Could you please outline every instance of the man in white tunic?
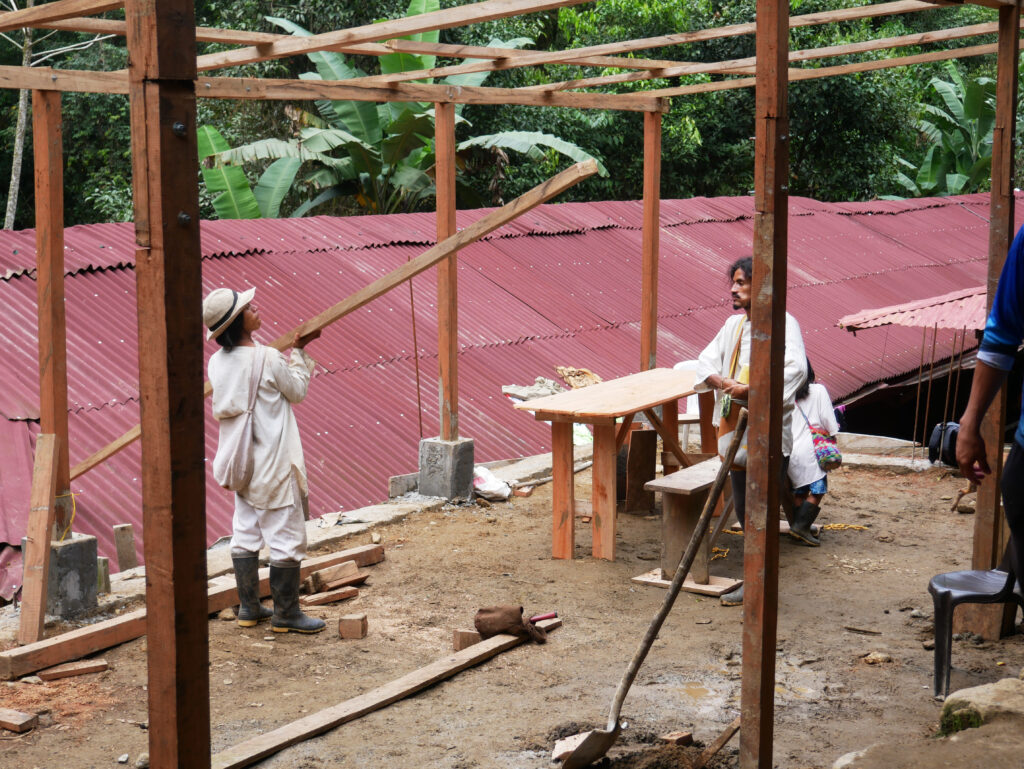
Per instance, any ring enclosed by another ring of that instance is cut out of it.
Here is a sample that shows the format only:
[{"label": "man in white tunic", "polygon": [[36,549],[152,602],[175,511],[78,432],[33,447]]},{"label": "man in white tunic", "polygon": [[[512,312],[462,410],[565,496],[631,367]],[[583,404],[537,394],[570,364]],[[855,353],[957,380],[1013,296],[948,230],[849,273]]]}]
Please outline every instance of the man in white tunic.
[{"label": "man in white tunic", "polygon": [[[255,288],[241,293],[223,287],[208,294],[202,309],[209,339],[215,339],[221,347],[211,358],[207,369],[213,390],[213,415],[220,423],[219,449],[213,464],[215,479],[224,483],[218,472],[232,460],[225,456],[227,431],[242,423],[249,408],[251,381],[259,379],[252,414],[252,476],[242,488],[236,486],[231,551],[239,595],[238,625],[248,628],[269,617],[273,632],[315,633],[325,629],[324,621],[306,616],[299,607],[300,564],[306,553],[305,520],[308,516],[308,487],[302,447],[292,405],[305,399],[314,362],[304,351],[305,344],[319,336],[319,332],[295,338],[288,358],[276,349],[257,344],[251,336],[262,324],[254,299]],[[273,613],[259,604],[258,553],[265,543],[270,550],[270,584],[274,605]]]},{"label": "man in white tunic", "polygon": [[[694,388],[697,392],[715,390],[714,424],[719,424],[723,400],[733,403],[732,408],[747,405],[749,391],[750,325],[752,257],[744,257],[732,264],[727,274],[732,282],[731,289],[734,310],[743,310],[742,314],[730,316],[716,336],[699,355]],[[783,461],[781,482],[785,483],[786,469],[792,445],[792,422],[795,394],[806,379],[806,357],[799,324],[788,312],[786,318],[783,405],[782,445]],[[745,525],[746,465],[745,449],[747,442],[745,435],[740,448],[744,449],[731,470],[730,475],[735,510],[741,526]],[[738,605],[742,603],[743,586],[720,597],[723,605]]]}]

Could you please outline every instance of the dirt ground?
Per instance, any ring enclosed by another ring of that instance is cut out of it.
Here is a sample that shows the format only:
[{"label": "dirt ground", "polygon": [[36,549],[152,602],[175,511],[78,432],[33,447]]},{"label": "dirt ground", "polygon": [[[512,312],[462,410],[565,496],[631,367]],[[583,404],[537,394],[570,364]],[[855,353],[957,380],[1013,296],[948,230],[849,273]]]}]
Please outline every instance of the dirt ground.
[{"label": "dirt ground", "polygon": [[[660,548],[658,516],[620,515],[617,560],[613,563],[590,558],[590,527],[577,520],[577,558],[570,562],[550,559],[550,486],[540,486],[531,497],[491,506],[459,505],[378,528],[387,551],[356,600],[309,611],[329,621],[328,631],[315,636],[281,635],[210,620],[210,672],[213,748],[217,751],[388,682],[451,652],[452,630],[470,627],[477,607],[499,603],[523,604],[531,614],[557,610],[565,623],[542,645],[519,646],[432,688],[266,759],[260,767],[348,767],[554,767],[549,755],[556,738],[604,725],[617,681],[665,595],[659,588],[635,586],[629,579],[656,566]],[[941,706],[931,695],[933,655],[922,644],[933,634],[927,580],[935,573],[968,567],[973,516],[950,512],[950,501],[962,481],[937,470],[913,474],[866,468],[843,468],[832,475],[820,522],[868,527],[825,531],[820,549],[808,548],[785,536],[780,545],[780,604],[775,723],[775,765],[780,769],[828,769],[839,756],[878,742],[935,734]],[[657,736],[673,730],[692,730],[698,743],[710,743],[739,712],[742,609],[722,607],[715,599],[682,593],[624,704],[627,726],[605,765],[622,769],[686,767],[698,748],[663,747]],[[0,735],[0,767],[111,767],[125,753],[130,767],[147,748],[145,638],[102,653],[111,666],[105,673],[42,684],[0,683],[0,706],[44,713],[39,728],[22,736]],[[1024,661],[1022,635],[991,643],[954,642],[952,690],[1017,675]],[[712,564],[713,574],[740,576],[742,569],[742,538],[726,534],[720,543],[729,553]],[[341,640],[336,633],[338,616],[359,611],[369,617],[369,635],[363,640]],[[736,767],[737,737],[710,764],[715,769]],[[589,497],[589,471],[577,475],[577,497]],[[863,658],[873,651],[889,654],[892,661],[868,665]],[[365,533],[344,546],[366,543]]]}]

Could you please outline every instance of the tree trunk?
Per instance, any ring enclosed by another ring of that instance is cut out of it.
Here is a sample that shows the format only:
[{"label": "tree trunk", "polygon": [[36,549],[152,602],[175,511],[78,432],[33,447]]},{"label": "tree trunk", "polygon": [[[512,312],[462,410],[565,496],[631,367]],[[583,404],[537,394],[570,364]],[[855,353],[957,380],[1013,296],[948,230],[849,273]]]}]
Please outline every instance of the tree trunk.
[{"label": "tree trunk", "polygon": [[[17,207],[27,127],[29,90],[19,90],[19,97],[9,190],[4,225],[4,229],[13,229]],[[24,36],[22,50],[22,67],[29,67],[31,63],[32,43],[32,30],[28,28],[23,31]],[[26,7],[34,6],[34,0],[28,0]]]}]

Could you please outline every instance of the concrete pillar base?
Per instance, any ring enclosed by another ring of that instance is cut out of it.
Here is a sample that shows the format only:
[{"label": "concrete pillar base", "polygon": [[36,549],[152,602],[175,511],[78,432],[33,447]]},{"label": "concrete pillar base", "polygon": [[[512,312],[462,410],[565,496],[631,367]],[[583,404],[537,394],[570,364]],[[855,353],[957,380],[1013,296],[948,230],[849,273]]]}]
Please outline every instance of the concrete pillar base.
[{"label": "concrete pillar base", "polygon": [[454,441],[447,441],[437,437],[421,440],[419,447],[419,479],[418,490],[421,495],[442,497],[450,500],[471,498],[474,462],[474,443],[472,439],[461,438]]},{"label": "concrete pillar base", "polygon": [[[51,547],[48,577],[46,614],[65,619],[78,617],[97,607],[97,588],[98,582],[97,559],[97,540],[93,536],[72,533],[63,542],[53,541]],[[23,552],[27,542],[23,539],[22,544]]]}]

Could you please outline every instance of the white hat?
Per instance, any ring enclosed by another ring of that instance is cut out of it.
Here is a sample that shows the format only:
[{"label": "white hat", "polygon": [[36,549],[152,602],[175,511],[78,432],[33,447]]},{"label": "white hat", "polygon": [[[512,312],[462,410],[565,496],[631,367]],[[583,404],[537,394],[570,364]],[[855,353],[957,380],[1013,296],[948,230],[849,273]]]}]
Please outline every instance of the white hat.
[{"label": "white hat", "polygon": [[241,293],[229,288],[218,288],[211,292],[203,301],[203,320],[208,329],[207,340],[213,339],[225,330],[232,322],[253,300],[255,292],[255,287]]}]

